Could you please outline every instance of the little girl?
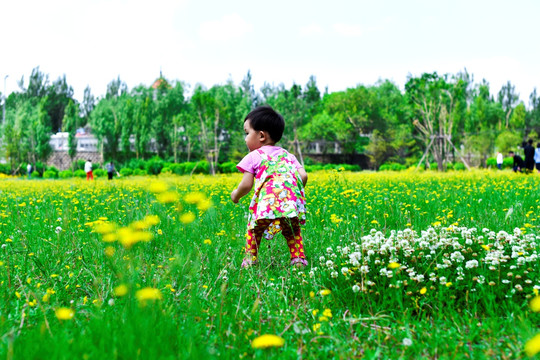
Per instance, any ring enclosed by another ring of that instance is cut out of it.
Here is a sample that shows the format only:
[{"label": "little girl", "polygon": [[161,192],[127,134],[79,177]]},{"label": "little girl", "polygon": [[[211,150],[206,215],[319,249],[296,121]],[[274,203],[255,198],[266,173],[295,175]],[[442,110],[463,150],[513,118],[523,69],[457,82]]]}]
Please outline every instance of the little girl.
[{"label": "little girl", "polygon": [[251,191],[255,179],[255,191],[249,208],[246,254],[241,267],[246,267],[256,264],[259,246],[263,235],[267,239],[272,239],[280,230],[286,239],[291,257],[291,265],[303,267],[307,265],[303,247],[300,225],[305,223],[305,202],[304,187],[307,181],[307,173],[294,156],[275,144],[281,139],[285,125],[283,117],[269,106],[262,106],[255,109],[247,115],[244,121],[245,140],[250,153],[241,160],[237,167],[244,175],[237,189],[231,193],[232,202],[236,203]]}]

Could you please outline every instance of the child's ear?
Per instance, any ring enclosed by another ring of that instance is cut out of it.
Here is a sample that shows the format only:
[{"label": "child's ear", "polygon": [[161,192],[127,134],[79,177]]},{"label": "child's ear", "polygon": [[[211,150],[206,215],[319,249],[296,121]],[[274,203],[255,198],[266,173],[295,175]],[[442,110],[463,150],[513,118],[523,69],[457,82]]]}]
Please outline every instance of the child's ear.
[{"label": "child's ear", "polygon": [[262,143],[263,142],[266,140],[267,136],[266,132],[262,131],[259,131],[259,139]]}]

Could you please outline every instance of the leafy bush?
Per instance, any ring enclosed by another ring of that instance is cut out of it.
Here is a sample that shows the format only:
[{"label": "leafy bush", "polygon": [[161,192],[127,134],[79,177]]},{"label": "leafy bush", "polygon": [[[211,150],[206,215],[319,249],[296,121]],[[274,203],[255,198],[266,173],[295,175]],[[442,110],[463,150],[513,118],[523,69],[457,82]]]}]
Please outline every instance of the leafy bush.
[{"label": "leafy bush", "polygon": [[503,159],[503,165],[502,167],[506,169],[512,169],[513,167],[513,159],[512,157],[508,157]]},{"label": "leafy bush", "polygon": [[78,159],[75,163],[75,170],[84,170],[84,165],[85,167],[86,160],[82,159]]},{"label": "leafy bush", "polygon": [[140,169],[138,168],[133,170],[133,175],[138,176],[143,176],[148,174],[146,170]]},{"label": "leafy bush", "polygon": [[123,168],[119,171],[119,172],[121,176],[131,176],[133,174],[133,170],[131,168],[127,167]]},{"label": "leafy bush", "polygon": [[496,168],[497,164],[496,159],[497,158],[491,157],[486,160],[486,166],[489,167]]},{"label": "leafy bush", "polygon": [[59,169],[58,169],[54,166],[48,166],[47,169],[47,171],[52,171],[58,175],[59,171]]},{"label": "leafy bush", "polygon": [[229,161],[230,162],[225,162],[221,164],[219,164],[219,169],[221,173],[233,173],[237,171],[236,164],[236,163]]},{"label": "leafy bush", "polygon": [[158,175],[161,171],[164,166],[164,161],[158,156],[154,156],[146,162],[145,166],[145,170],[146,170],[148,174],[154,175]]},{"label": "leafy bush", "polygon": [[429,169],[430,170],[436,170],[434,171],[438,170],[438,166],[436,162],[432,162],[431,164],[430,162]]},{"label": "leafy bush", "polygon": [[466,169],[465,165],[461,162],[459,162],[455,164],[454,167],[455,170],[462,171]]},{"label": "leafy bush", "polygon": [[102,177],[106,175],[107,174],[105,170],[100,168],[93,170],[93,175],[97,177]]},{"label": "leafy bush", "polygon": [[454,170],[455,164],[451,162],[448,162],[446,165],[446,170]]},{"label": "leafy bush", "polygon": [[140,159],[133,158],[127,163],[127,167],[133,169],[140,169],[142,170],[146,168],[146,163],[144,160]]},{"label": "leafy bush", "polygon": [[73,172],[69,170],[63,170],[65,171],[60,171],[58,175],[60,178],[65,179],[73,177]]},{"label": "leafy bush", "polygon": [[161,170],[161,174],[172,174],[172,171],[170,167],[163,167]]},{"label": "leafy bush", "polygon": [[379,171],[401,171],[406,170],[406,166],[398,163],[394,163],[390,162],[384,164],[379,167]]},{"label": "leafy bush", "polygon": [[0,164],[0,173],[8,175],[12,174],[11,173],[11,165],[8,163],[4,164]]},{"label": "leafy bush", "polygon": [[319,171],[323,169],[323,165],[317,164],[315,165],[305,165],[305,168],[306,172],[310,172]]},{"label": "leafy bush", "polygon": [[43,174],[43,178],[46,179],[52,179],[57,178],[58,175],[57,172],[51,171],[53,170],[46,170]]},{"label": "leafy bush", "polygon": [[184,173],[185,167],[184,163],[172,163],[174,164],[170,164],[169,167],[174,174],[179,175],[183,175]]},{"label": "leafy bush", "polygon": [[74,177],[84,178],[86,177],[86,173],[85,171],[81,169],[77,169],[73,174]]},{"label": "leafy bush", "polygon": [[197,162],[195,168],[193,172],[195,174],[209,174],[209,164],[208,162],[203,160],[204,161],[201,161]]}]

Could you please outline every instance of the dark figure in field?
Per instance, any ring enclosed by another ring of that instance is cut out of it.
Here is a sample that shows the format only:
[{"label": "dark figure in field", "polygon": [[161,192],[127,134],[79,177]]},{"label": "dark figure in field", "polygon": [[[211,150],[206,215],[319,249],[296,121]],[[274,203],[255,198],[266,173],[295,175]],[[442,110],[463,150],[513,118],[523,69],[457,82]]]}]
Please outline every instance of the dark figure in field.
[{"label": "dark figure in field", "polygon": [[532,172],[534,170],[535,164],[534,155],[535,157],[535,149],[533,145],[533,141],[531,138],[525,146],[524,147],[525,163],[524,165],[527,170]]},{"label": "dark figure in field", "polygon": [[113,162],[111,162],[106,165],[106,168],[108,176],[108,180],[112,180],[114,173],[114,166]]},{"label": "dark figure in field", "polygon": [[524,162],[522,158],[517,153],[516,155],[513,151],[509,151],[509,156],[513,157],[513,171],[516,172],[522,172],[522,171],[524,167]]}]

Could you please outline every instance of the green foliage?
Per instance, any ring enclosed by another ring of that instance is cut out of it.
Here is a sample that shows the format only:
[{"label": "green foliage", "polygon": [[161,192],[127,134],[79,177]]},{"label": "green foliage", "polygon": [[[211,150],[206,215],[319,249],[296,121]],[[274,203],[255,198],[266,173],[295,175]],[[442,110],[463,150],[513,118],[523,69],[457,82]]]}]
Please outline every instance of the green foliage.
[{"label": "green foliage", "polygon": [[402,171],[407,169],[405,165],[397,163],[385,163],[379,167],[379,171]]},{"label": "green foliage", "polygon": [[72,178],[74,175],[72,171],[70,170],[63,170],[58,173],[59,178],[64,179]]},{"label": "green foliage", "polygon": [[43,178],[46,179],[53,179],[58,177],[58,173],[54,171],[48,170],[46,170],[43,174]]},{"label": "green foliage", "polygon": [[461,171],[466,170],[466,169],[465,165],[461,162],[459,162],[454,165],[454,170]]},{"label": "green foliage", "polygon": [[148,174],[146,170],[142,169],[138,169],[138,168],[133,170],[133,175],[136,176],[143,176]]},{"label": "green foliage", "polygon": [[145,167],[145,169],[149,175],[158,175],[161,171],[164,165],[164,161],[158,156],[154,156],[146,162]]},{"label": "green foliage", "polygon": [[219,169],[221,173],[234,173],[237,171],[236,164],[235,162],[226,162],[219,164]]},{"label": "green foliage", "polygon": [[73,176],[75,177],[82,178],[86,178],[86,173],[85,171],[81,169],[78,169],[74,171]]},{"label": "green foliage", "polygon": [[119,171],[120,175],[125,177],[126,176],[131,176],[133,173],[133,169],[132,169],[128,167],[124,167]]},{"label": "green foliage", "polygon": [[503,159],[503,163],[502,167],[505,169],[512,169],[513,167],[513,158],[511,157],[506,157]]},{"label": "green foliage", "polygon": [[498,135],[495,141],[497,147],[501,153],[506,154],[510,151],[517,151],[518,146],[521,146],[522,138],[520,134],[516,132],[513,132],[509,130],[505,130]]},{"label": "green foliage", "polygon": [[497,166],[497,162],[495,157],[491,157],[486,160],[486,165],[487,167],[496,168]]},{"label": "green foliage", "polygon": [[0,163],[0,173],[2,174],[11,175],[11,165],[7,163],[4,164]]},{"label": "green foliage", "polygon": [[107,175],[107,174],[106,170],[100,168],[96,168],[98,169],[93,170],[93,175],[96,177],[103,177]]}]

